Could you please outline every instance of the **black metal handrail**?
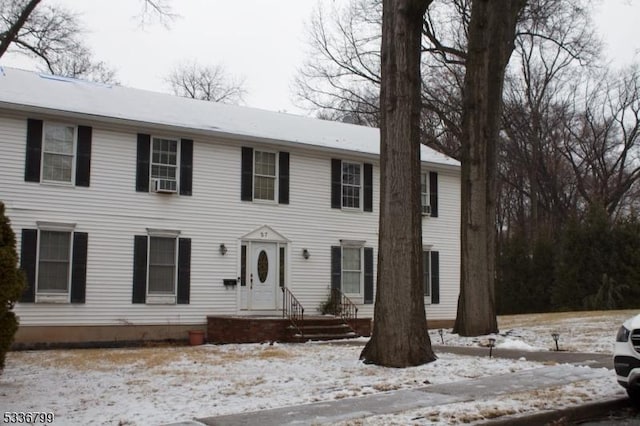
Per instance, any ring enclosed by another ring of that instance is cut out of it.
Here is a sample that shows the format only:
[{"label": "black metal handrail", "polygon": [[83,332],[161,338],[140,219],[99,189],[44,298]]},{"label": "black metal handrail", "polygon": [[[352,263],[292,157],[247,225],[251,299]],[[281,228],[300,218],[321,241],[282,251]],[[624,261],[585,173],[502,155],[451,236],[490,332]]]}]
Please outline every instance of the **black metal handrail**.
[{"label": "black metal handrail", "polygon": [[304,337],[304,308],[290,290],[285,287],[281,287],[283,294],[283,305],[282,303],[283,318],[288,317],[293,326],[303,339]]},{"label": "black metal handrail", "polygon": [[353,324],[349,324],[357,320],[357,315],[358,309],[355,303],[348,298],[341,290],[336,288],[331,288],[331,303],[334,309],[334,315],[339,316],[348,324],[353,328],[354,328]]}]

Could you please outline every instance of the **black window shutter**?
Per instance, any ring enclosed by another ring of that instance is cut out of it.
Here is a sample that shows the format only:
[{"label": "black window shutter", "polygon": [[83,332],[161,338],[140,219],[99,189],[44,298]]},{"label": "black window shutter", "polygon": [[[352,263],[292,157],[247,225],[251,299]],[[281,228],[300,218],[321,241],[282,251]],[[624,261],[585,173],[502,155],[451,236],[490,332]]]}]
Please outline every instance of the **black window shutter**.
[{"label": "black window shutter", "polygon": [[331,159],[331,207],[339,209],[342,207],[342,161],[339,159]]},{"label": "black window shutter", "polygon": [[374,300],[374,290],[373,286],[374,282],[373,269],[373,248],[369,247],[365,247],[364,250],[364,304],[373,304]]},{"label": "black window shutter", "polygon": [[73,233],[73,254],[72,263],[71,286],[71,295],[70,299],[71,303],[85,303],[86,295],[86,283],[87,261],[88,237],[88,233],[78,232]]},{"label": "black window shutter", "polygon": [[289,153],[287,152],[279,152],[279,175],[278,179],[279,183],[278,193],[279,203],[282,204],[289,204],[289,180],[290,182]]},{"label": "black window shutter", "polygon": [[43,130],[43,120],[27,119],[27,126],[26,154],[25,161],[25,181],[32,182],[40,182],[41,157]]},{"label": "black window shutter", "polygon": [[177,295],[177,304],[190,304],[190,277],[191,255],[191,239],[187,238],[179,238],[178,257],[178,272]]},{"label": "black window shutter", "polygon": [[331,288],[334,289],[341,290],[341,246],[331,246]]},{"label": "black window shutter", "polygon": [[76,186],[89,187],[90,183],[91,155],[92,145],[92,128],[88,126],[78,126],[77,154],[76,165]]},{"label": "black window shutter", "polygon": [[26,285],[27,285],[20,298],[20,302],[25,303],[35,302],[36,272],[37,250],[37,245],[38,231],[35,229],[22,229],[21,240],[21,256],[20,265],[26,276]]},{"label": "black window shutter", "polygon": [[246,201],[252,201],[253,185],[253,149],[249,147],[242,147],[241,169],[241,200]]},{"label": "black window shutter", "polygon": [[365,163],[363,172],[364,193],[363,210],[366,212],[373,212],[373,191],[372,164]]},{"label": "black window shutter", "polygon": [[146,235],[142,235],[134,237],[134,259],[133,282],[133,286],[132,303],[139,303],[144,304],[146,300],[147,262],[147,249],[148,239]]},{"label": "black window shutter", "polygon": [[439,252],[435,251],[431,251],[431,304],[439,304],[440,302],[439,275]]},{"label": "black window shutter", "polygon": [[136,177],[136,192],[149,192],[150,155],[151,143],[151,137],[147,134],[137,134],[137,154]]},{"label": "black window shutter", "polygon": [[429,182],[430,210],[431,211],[430,216],[433,217],[438,217],[438,174],[435,172],[429,172]]},{"label": "black window shutter", "polygon": [[193,140],[187,139],[181,139],[180,158],[180,195],[192,196],[193,163]]}]

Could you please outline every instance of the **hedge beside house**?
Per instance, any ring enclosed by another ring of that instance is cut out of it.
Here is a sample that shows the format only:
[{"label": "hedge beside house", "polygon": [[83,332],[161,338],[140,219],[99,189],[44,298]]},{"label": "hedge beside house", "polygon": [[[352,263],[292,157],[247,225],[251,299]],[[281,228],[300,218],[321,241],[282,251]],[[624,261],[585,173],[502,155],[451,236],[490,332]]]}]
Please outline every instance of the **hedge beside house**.
[{"label": "hedge beside house", "polygon": [[4,369],[6,354],[12,343],[16,332],[18,328],[18,320],[13,310],[14,305],[21,295],[25,282],[23,272],[18,269],[18,265],[15,235],[11,228],[9,219],[6,217],[4,204],[0,201],[0,372]]}]

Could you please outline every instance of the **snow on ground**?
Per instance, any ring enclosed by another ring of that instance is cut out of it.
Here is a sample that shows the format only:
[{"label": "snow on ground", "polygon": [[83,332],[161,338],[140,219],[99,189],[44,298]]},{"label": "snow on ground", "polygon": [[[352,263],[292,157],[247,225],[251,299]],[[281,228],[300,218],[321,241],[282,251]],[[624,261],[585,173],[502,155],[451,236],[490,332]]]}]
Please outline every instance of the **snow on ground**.
[{"label": "snow on ground", "polygon": [[[465,380],[535,368],[542,366],[531,361],[480,357],[468,357],[439,353],[439,359],[431,364],[405,369],[391,369],[362,364],[358,359],[362,345],[309,343],[262,345],[257,344],[189,347],[153,347],[126,349],[26,351],[8,353],[6,369],[0,379],[0,411],[50,411],[56,414],[56,424],[73,425],[105,424],[128,425],[161,424],[197,418],[360,396],[369,394]],[[467,423],[499,416],[549,408],[549,400],[556,407],[623,395],[613,373],[609,378],[585,381],[561,387],[485,400],[428,408],[400,414],[366,419],[362,424],[440,424]],[[592,352],[610,352],[616,329],[633,311],[611,313],[501,317],[500,324],[507,333],[496,336],[497,344],[521,348],[551,348],[550,332],[559,331],[561,348]],[[489,337],[468,339],[443,331],[445,345],[484,345]],[[441,343],[436,329],[430,333],[433,343]]]},{"label": "snow on ground", "polygon": [[571,312],[504,316],[497,317],[500,331],[497,335],[464,338],[450,332],[452,330],[443,330],[442,339],[438,330],[429,330],[432,343],[459,346],[489,346],[489,337],[496,338],[495,346],[499,348],[536,351],[543,350],[555,350],[555,342],[552,336],[553,332],[559,334],[558,346],[560,350],[576,352],[612,353],[616,334],[619,328],[625,320],[640,313],[638,310]]}]

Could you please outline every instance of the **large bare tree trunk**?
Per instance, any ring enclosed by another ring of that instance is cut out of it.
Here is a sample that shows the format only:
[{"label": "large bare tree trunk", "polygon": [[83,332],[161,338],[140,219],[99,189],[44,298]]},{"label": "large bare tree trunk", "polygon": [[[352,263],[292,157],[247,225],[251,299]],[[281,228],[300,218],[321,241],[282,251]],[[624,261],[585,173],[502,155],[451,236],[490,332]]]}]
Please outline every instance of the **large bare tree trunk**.
[{"label": "large bare tree trunk", "polygon": [[381,112],[381,172],[379,242],[376,297],[374,315],[375,324],[371,339],[362,351],[361,357],[365,362],[391,367],[404,367],[424,364],[435,360],[427,330],[424,305],[422,254],[422,218],[420,210],[420,137],[419,132],[421,75],[420,70],[421,31],[424,13],[431,0],[383,0]]},{"label": "large bare tree trunk", "polygon": [[527,0],[474,0],[472,4],[463,99],[462,155],[461,276],[461,286],[454,332],[464,336],[475,336],[498,332],[494,294],[495,265],[497,144],[498,140],[505,68],[513,50],[517,17]]}]

